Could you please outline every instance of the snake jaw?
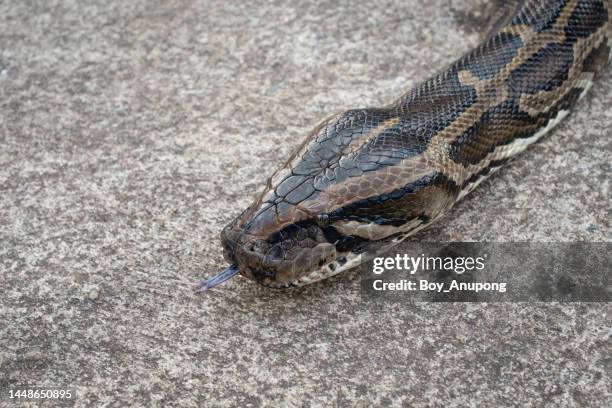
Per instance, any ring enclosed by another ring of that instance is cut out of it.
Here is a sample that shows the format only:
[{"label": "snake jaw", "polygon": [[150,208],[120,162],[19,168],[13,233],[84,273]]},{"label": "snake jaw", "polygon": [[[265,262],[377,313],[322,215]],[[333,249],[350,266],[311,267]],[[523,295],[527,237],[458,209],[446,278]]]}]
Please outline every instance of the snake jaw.
[{"label": "snake jaw", "polygon": [[287,283],[283,283],[272,281],[257,281],[263,286],[276,289],[280,289],[305,286],[316,282],[321,281],[350,269],[354,268],[362,263],[363,259],[363,254],[350,252],[346,252],[340,254],[332,261],[319,268],[309,272],[298,278]]}]

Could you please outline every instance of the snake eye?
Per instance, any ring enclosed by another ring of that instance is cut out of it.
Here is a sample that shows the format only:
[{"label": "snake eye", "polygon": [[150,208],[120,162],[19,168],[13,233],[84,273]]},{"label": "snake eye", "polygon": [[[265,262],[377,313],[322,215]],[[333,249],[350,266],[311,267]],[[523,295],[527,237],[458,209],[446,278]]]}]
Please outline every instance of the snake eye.
[{"label": "snake eye", "polygon": [[329,216],[326,214],[321,214],[316,216],[316,222],[319,226],[324,227],[328,225],[329,223]]}]

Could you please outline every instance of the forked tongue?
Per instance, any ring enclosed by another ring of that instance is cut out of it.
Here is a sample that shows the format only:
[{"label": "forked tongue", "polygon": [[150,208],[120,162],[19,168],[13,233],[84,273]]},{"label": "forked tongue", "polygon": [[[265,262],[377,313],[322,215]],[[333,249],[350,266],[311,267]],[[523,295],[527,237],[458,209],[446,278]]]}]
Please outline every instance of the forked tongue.
[{"label": "forked tongue", "polygon": [[204,292],[228,280],[234,276],[238,273],[238,267],[235,265],[230,265],[230,266],[216,275],[206,280],[203,280],[196,284],[197,286],[195,290],[196,293]]}]

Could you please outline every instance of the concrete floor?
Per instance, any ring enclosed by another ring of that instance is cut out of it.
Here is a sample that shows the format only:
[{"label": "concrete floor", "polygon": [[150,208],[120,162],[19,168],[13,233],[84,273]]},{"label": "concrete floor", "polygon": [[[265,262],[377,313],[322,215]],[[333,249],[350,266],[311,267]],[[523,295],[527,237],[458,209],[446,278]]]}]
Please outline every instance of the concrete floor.
[{"label": "concrete floor", "polygon": [[[364,406],[379,405],[442,406],[612,406],[610,304],[422,304],[380,308],[360,300],[358,272],[349,272],[313,286],[285,292],[270,291],[238,278],[205,295],[192,295],[189,284],[224,267],[217,234],[248,203],[270,172],[294,149],[313,126],[332,112],[382,103],[395,98],[478,42],[485,19],[485,0],[369,1],[71,1],[5,1],[0,7],[0,390],[19,384],[78,387],[77,406]],[[612,241],[609,181],[612,158],[610,139],[612,74],[608,71],[575,113],[560,128],[484,184],[435,227],[419,235],[424,240]]]}]

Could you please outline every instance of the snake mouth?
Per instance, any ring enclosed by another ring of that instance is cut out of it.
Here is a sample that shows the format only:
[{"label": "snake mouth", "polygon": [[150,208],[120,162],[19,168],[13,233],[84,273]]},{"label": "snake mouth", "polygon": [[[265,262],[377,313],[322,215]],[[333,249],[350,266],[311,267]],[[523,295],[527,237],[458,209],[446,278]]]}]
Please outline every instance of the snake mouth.
[{"label": "snake mouth", "polygon": [[335,270],[343,260],[333,244],[326,241],[322,232],[317,228],[310,226],[306,228],[295,227],[295,231],[284,231],[279,234],[274,234],[264,239],[250,234],[239,228],[229,228],[223,231],[221,236],[224,248],[225,257],[231,264],[236,265],[240,274],[267,287],[280,288],[303,285],[335,274]]},{"label": "snake mouth", "polygon": [[309,272],[298,278],[286,283],[283,283],[269,279],[258,280],[254,279],[261,285],[269,288],[278,289],[283,289],[308,285],[316,282],[324,280],[330,277],[353,268],[361,264],[362,260],[362,254],[360,253],[347,252],[341,254],[331,261],[322,265],[322,266]]},{"label": "snake mouth", "polygon": [[[300,273],[297,278],[283,281],[277,279],[277,273],[268,268],[277,268],[280,262],[274,262],[267,268],[259,269],[254,269],[244,265],[240,266],[236,264],[236,254],[249,254],[254,259],[262,259],[254,250],[254,246],[250,247],[251,251],[246,251],[243,246],[233,246],[231,252],[227,255],[233,263],[227,268],[211,278],[198,282],[196,292],[206,291],[229,279],[239,273],[267,288],[280,289],[304,286],[330,277],[360,265],[364,259],[368,259],[367,253],[358,249],[356,253],[349,249],[339,253],[336,246],[326,257],[320,258],[317,268]],[[394,236],[388,245],[392,246],[404,240],[410,233]],[[329,250],[330,244],[325,243],[317,245],[320,253]],[[333,260],[329,260],[330,255]]]},{"label": "snake mouth", "polygon": [[237,254],[238,258],[238,264],[243,275],[265,286],[282,288],[294,286],[299,286],[334,275],[339,266],[338,257],[342,263],[343,258],[339,257],[334,245],[324,242],[311,247],[301,248],[292,248],[279,257],[276,245],[264,253],[258,251],[246,250]]},{"label": "snake mouth", "polygon": [[382,253],[399,244],[412,235],[424,228],[426,224],[418,226],[410,231],[397,234],[384,241],[377,249],[370,248],[371,252],[369,252],[357,249],[358,252],[349,251],[337,252],[335,258],[329,262],[323,263],[318,267],[289,282],[283,283],[270,279],[255,280],[263,286],[276,289],[280,289],[305,286],[328,278],[354,268],[360,265],[366,260],[371,258],[374,253]]}]

